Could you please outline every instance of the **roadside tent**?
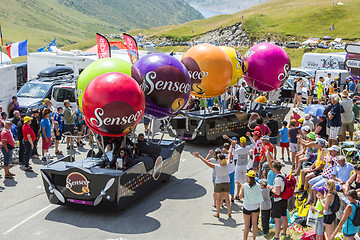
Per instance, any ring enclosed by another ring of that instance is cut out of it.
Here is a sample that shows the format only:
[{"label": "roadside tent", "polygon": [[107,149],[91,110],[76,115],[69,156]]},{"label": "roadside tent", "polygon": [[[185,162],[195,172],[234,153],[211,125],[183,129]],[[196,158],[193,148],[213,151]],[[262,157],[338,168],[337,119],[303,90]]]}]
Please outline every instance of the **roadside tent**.
[{"label": "roadside tent", "polygon": [[342,40],[342,38],[335,38],[335,40],[334,41],[338,43],[340,43]]}]

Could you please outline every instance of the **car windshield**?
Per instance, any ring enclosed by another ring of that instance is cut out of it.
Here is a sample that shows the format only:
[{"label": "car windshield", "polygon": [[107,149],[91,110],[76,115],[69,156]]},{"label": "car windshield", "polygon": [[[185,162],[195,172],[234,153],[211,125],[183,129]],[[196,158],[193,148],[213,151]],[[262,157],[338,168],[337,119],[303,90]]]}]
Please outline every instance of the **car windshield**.
[{"label": "car windshield", "polygon": [[17,95],[18,97],[31,98],[44,98],[51,86],[51,84],[38,83],[34,83],[28,82],[22,86]]}]

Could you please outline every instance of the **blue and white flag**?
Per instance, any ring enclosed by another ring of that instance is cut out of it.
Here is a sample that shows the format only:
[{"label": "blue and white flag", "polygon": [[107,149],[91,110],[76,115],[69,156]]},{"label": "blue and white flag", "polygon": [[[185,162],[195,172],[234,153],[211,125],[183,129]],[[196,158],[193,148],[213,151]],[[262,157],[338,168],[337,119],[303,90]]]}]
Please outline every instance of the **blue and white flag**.
[{"label": "blue and white flag", "polygon": [[54,38],[54,40],[49,44],[37,50],[37,52],[51,52],[57,49],[56,46],[56,38]]},{"label": "blue and white flag", "polygon": [[28,54],[28,40],[27,40],[19,42],[15,43],[14,43],[6,47],[8,54],[8,55],[11,59],[14,58],[26,55]]}]

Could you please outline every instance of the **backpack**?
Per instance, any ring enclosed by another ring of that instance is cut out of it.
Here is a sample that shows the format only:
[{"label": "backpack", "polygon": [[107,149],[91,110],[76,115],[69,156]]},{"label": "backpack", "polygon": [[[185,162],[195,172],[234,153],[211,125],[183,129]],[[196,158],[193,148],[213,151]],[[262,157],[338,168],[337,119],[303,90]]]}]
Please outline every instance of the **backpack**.
[{"label": "backpack", "polygon": [[357,204],[355,205],[356,204],[352,204],[355,206],[356,210],[355,208],[355,214],[353,218],[354,219],[350,219],[355,227],[360,226],[360,208],[359,203]]},{"label": "backpack", "polygon": [[281,198],[286,200],[291,198],[294,194],[294,193],[296,186],[296,180],[293,175],[289,178],[288,176],[283,177],[285,176],[278,174],[280,175],[276,175],[280,177],[284,180],[285,184],[285,186],[284,190],[280,195]]},{"label": "backpack", "polygon": [[340,207],[340,201],[339,197],[337,193],[333,193],[334,195],[334,199],[333,203],[330,207],[330,209],[332,213],[337,213],[335,212],[339,211]]}]

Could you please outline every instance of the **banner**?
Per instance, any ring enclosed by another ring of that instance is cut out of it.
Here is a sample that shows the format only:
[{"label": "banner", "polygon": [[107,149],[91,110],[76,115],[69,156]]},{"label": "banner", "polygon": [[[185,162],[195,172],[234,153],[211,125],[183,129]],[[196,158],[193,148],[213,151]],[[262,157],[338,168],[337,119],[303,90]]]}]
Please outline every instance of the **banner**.
[{"label": "banner", "polygon": [[57,50],[56,45],[56,38],[54,38],[54,40],[49,44],[43,47],[38,49],[37,52],[52,52]]},{"label": "banner", "polygon": [[98,57],[99,59],[104,58],[111,57],[111,51],[109,42],[104,35],[97,33],[96,32],[97,41]]},{"label": "banner", "polygon": [[28,40],[25,40],[20,42],[14,43],[12,44],[7,46],[6,49],[8,53],[8,56],[12,59],[17,57],[24,56],[28,54]]},{"label": "banner", "polygon": [[134,64],[138,59],[139,61],[139,56],[138,49],[136,41],[132,36],[125,33],[123,33],[123,35],[125,43],[128,53],[129,56],[132,64]]},{"label": "banner", "polygon": [[0,46],[3,46],[3,38],[1,28],[1,18],[0,20]]}]

